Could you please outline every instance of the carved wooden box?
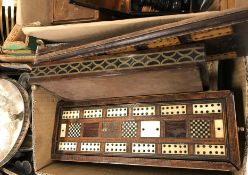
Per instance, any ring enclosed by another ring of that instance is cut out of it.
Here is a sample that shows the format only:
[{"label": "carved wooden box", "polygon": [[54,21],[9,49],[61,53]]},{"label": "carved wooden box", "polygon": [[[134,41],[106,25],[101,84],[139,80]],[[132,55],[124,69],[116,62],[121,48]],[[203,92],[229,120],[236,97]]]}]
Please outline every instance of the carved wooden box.
[{"label": "carved wooden box", "polygon": [[134,52],[126,54],[112,55],[89,57],[85,59],[80,58],[76,58],[63,62],[53,62],[36,66],[34,66],[30,75],[30,83],[40,85],[52,92],[64,98],[77,101],[84,99],[92,99],[118,97],[144,95],[155,94],[176,93],[202,91],[208,87],[208,72],[205,60],[205,46],[201,44],[197,45],[148,50],[141,52]]},{"label": "carved wooden box", "polygon": [[168,167],[232,171],[237,170],[240,166],[239,147],[233,95],[228,91],[221,91],[217,92],[210,92],[164,95],[142,96],[92,100],[81,102],[69,102],[63,101],[58,103],[54,131],[52,154],[52,159],[67,161],[105,163],[123,164]]}]

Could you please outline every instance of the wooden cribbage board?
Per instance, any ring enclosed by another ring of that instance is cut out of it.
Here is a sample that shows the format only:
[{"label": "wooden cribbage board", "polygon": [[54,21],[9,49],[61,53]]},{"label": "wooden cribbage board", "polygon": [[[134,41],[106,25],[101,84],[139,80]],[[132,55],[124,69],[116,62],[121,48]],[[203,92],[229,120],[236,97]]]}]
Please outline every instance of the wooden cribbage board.
[{"label": "wooden cribbage board", "polygon": [[220,91],[218,92],[209,92],[181,94],[130,97],[94,100],[81,102],[69,102],[63,101],[58,104],[54,132],[54,138],[52,152],[52,158],[58,160],[82,162],[112,163],[138,165],[185,168],[209,169],[234,171],[240,167],[240,162],[237,130],[233,94],[228,91]]}]

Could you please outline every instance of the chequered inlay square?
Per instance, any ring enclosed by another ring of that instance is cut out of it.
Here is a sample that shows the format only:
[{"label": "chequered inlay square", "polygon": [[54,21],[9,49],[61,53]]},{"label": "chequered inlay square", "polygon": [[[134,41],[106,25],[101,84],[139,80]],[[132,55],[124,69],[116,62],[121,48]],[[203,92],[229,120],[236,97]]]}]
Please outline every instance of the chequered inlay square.
[{"label": "chequered inlay square", "polygon": [[81,123],[71,123],[69,126],[68,137],[80,137],[81,133],[80,135],[81,131],[80,133],[81,129]]},{"label": "chequered inlay square", "polygon": [[191,120],[190,123],[190,128],[191,138],[210,138],[210,122],[206,120]]},{"label": "chequered inlay square", "polygon": [[130,122],[123,122],[122,125],[122,137],[130,138],[133,137],[137,137],[137,122],[133,121],[128,121]]}]

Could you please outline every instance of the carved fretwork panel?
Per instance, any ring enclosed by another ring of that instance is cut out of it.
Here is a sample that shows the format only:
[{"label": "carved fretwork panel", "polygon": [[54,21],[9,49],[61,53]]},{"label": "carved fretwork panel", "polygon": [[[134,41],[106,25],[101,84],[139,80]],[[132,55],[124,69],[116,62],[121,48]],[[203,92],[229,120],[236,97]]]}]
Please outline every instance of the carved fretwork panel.
[{"label": "carved fretwork panel", "polygon": [[193,46],[186,48],[180,48],[168,50],[160,51],[150,51],[146,53],[140,53],[128,54],[123,56],[119,56],[99,57],[96,61],[95,59],[89,60],[85,60],[78,62],[65,63],[57,64],[46,66],[34,66],[30,75],[32,80],[34,78],[61,76],[67,76],[79,74],[84,74],[97,73],[109,71],[138,70],[138,69],[151,68],[157,67],[168,66],[185,63],[194,63],[201,62],[205,61],[205,51],[203,45],[197,45],[193,47]]},{"label": "carved fretwork panel", "polygon": [[[53,159],[66,160],[113,163],[132,164],[168,167],[231,170],[237,169],[240,165],[237,130],[233,97],[229,91],[220,91],[218,92],[208,92],[184,94],[146,96],[103,99],[74,103],[62,101],[58,104],[55,128],[54,133],[55,135],[53,145]],[[65,117],[65,113],[71,115],[71,111],[77,111],[78,117]]]}]

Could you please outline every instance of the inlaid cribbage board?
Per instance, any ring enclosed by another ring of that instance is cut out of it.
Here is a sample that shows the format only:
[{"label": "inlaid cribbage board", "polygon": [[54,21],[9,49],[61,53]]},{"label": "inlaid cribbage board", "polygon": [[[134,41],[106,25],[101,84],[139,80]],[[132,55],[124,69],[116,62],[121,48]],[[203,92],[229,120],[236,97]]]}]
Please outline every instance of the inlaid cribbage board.
[{"label": "inlaid cribbage board", "polygon": [[52,151],[52,158],[58,160],[84,162],[107,163],[169,167],[186,168],[227,170],[232,171],[238,169],[240,165],[238,139],[233,94],[228,91],[220,91],[216,92],[208,92],[164,95],[144,96],[93,100],[81,102],[69,102],[63,101],[58,104],[56,118],[54,133],[54,139]]}]

